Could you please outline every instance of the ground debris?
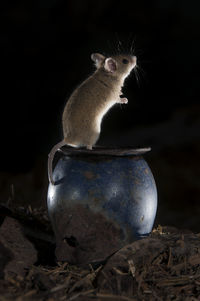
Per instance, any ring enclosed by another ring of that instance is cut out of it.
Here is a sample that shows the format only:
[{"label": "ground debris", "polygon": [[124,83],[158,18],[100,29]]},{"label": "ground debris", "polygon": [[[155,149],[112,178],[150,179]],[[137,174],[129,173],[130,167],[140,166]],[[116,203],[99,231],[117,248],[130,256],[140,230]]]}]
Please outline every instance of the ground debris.
[{"label": "ground debris", "polygon": [[[110,258],[99,274],[98,281],[98,290],[105,293],[114,293],[118,295],[135,298],[137,300],[186,300],[200,300],[200,237],[188,231],[180,231],[174,228],[161,226],[154,230],[150,237],[137,241],[123,248]],[[134,269],[131,273],[130,262]],[[123,273],[117,273],[118,270],[123,271]]]},{"label": "ground debris", "polygon": [[[6,220],[12,218],[12,222],[21,223],[26,231],[26,226],[30,229],[26,232],[32,237],[31,229],[34,229],[34,242],[39,240],[40,244],[36,243],[39,256],[38,260],[35,264],[30,262],[24,266],[23,273],[13,273],[5,275],[4,271],[13,261],[13,266],[16,265],[11,247],[9,253],[4,243],[0,244],[0,259],[4,258],[4,261],[0,260],[0,301],[9,301],[11,300],[22,301],[32,300],[59,301],[65,300],[70,301],[88,301],[92,300],[103,301],[115,301],[119,300],[130,301],[152,301],[156,300],[161,301],[179,300],[194,301],[200,300],[200,234],[195,234],[189,231],[181,231],[171,227],[164,227],[160,226],[152,231],[152,234],[148,237],[128,245],[118,251],[105,262],[79,265],[73,265],[66,262],[56,262],[54,257],[48,255],[48,253],[54,253],[53,245],[48,240],[48,235],[52,230],[46,214],[44,210],[37,211],[29,206],[20,211],[12,212],[12,217],[6,217],[0,227],[0,232],[3,232]],[[40,249],[45,247],[41,243],[43,238],[47,244],[45,251]],[[40,225],[46,225],[41,227],[43,235],[39,236]],[[31,219],[31,227],[27,220]],[[23,236],[25,243],[28,238]],[[43,257],[48,257],[46,263]],[[17,258],[20,262],[20,253]],[[14,238],[10,237],[11,243]],[[6,216],[8,211],[4,211]],[[22,252],[26,252],[26,247]],[[13,221],[16,217],[17,222]],[[22,257],[27,254],[22,254]]]}]

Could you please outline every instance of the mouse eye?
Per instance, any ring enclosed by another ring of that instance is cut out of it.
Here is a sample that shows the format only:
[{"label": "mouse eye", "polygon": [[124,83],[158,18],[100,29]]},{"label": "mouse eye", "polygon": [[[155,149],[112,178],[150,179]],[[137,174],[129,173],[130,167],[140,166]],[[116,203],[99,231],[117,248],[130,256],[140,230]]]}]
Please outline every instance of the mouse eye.
[{"label": "mouse eye", "polygon": [[126,59],[123,59],[122,62],[124,64],[128,64],[130,62]]}]

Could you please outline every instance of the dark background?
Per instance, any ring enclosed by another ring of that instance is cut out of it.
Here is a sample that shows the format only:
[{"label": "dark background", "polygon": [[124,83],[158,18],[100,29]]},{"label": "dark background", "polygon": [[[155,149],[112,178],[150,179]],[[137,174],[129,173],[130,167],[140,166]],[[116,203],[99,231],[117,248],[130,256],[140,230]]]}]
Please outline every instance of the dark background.
[{"label": "dark background", "polygon": [[45,204],[48,183],[46,167],[47,163],[47,155],[53,145],[62,139],[61,116],[66,100],[79,83],[95,70],[90,57],[91,53],[98,52],[108,55],[118,51],[118,45],[128,52],[133,44],[140,68],[138,81],[133,73],[127,80],[123,91],[129,102],[127,106],[115,106],[107,115],[103,122],[101,137],[97,144],[106,145],[141,147],[152,146],[152,152],[146,156],[157,183],[159,198],[159,205],[156,223],[167,224],[199,231],[200,199],[200,100],[200,2],[183,0],[151,1],[117,1],[111,0],[95,1],[89,0],[85,1],[43,0],[33,1],[23,0],[19,1],[6,1],[1,6],[0,50],[1,54],[1,145],[0,170],[0,201],[14,200],[21,204],[30,204],[34,207]]}]

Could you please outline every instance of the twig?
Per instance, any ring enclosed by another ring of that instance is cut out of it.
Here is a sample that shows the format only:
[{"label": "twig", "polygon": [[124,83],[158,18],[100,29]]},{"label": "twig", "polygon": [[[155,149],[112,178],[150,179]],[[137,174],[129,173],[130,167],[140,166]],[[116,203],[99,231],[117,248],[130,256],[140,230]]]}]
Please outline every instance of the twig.
[{"label": "twig", "polygon": [[93,289],[83,292],[78,293],[75,295],[74,295],[68,299],[66,300],[70,301],[74,300],[81,296],[85,296],[91,294],[95,292],[95,289]]},{"label": "twig", "polygon": [[159,281],[158,283],[157,281],[157,286],[162,287],[168,286],[183,285],[188,284],[188,281],[192,281],[200,277],[200,275],[188,276],[190,275],[184,275],[186,276],[177,277],[173,277]]},{"label": "twig", "polygon": [[172,264],[172,249],[173,248],[169,247],[169,256],[168,260],[167,267],[170,267]]},{"label": "twig", "polygon": [[129,268],[129,269],[131,273],[133,278],[135,278],[135,273],[136,269],[134,264],[133,261],[134,260],[128,260]]},{"label": "twig", "polygon": [[38,292],[36,291],[38,290],[34,289],[32,290],[31,290],[22,296],[19,297],[15,300],[18,301],[22,301],[24,297],[25,298],[30,297]]},{"label": "twig", "polygon": [[124,276],[130,274],[126,272],[123,272],[117,268],[116,267],[112,267],[113,270],[118,274]]},{"label": "twig", "polygon": [[15,193],[14,184],[11,184],[10,187],[10,191],[11,193],[9,197],[8,198],[6,205],[9,206],[10,202],[14,201],[15,197]]},{"label": "twig", "polygon": [[111,299],[116,300],[132,301],[137,301],[137,299],[130,298],[126,296],[120,295],[108,294],[104,294],[98,293],[97,292],[96,297],[103,298]]},{"label": "twig", "polygon": [[93,272],[88,274],[83,278],[81,279],[73,285],[69,291],[69,293],[72,293],[76,288],[81,286],[85,283],[87,283],[92,286],[92,283],[96,277],[96,276],[98,273],[102,268],[102,266],[99,267],[94,271]]}]

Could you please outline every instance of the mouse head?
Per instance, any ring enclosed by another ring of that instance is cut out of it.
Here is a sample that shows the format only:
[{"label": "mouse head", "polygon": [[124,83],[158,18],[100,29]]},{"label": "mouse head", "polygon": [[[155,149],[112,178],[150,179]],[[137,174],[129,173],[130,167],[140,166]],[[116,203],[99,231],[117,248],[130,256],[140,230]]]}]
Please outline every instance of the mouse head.
[{"label": "mouse head", "polygon": [[107,72],[114,76],[125,78],[129,75],[131,71],[136,65],[136,60],[137,62],[136,56],[126,55],[121,54],[119,55],[112,56],[107,58],[99,53],[95,53],[91,55],[91,58],[95,63],[97,69],[102,68]]}]

